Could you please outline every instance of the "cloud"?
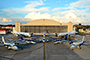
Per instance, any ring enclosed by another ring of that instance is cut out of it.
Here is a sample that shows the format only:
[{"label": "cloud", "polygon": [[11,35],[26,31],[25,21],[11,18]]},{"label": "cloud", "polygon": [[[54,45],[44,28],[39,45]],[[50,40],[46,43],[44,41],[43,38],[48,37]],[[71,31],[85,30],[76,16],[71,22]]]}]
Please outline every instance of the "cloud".
[{"label": "cloud", "polygon": [[8,9],[10,8],[6,9],[2,9],[1,11],[8,12],[12,14],[16,14],[16,11],[13,10],[13,8]]},{"label": "cloud", "polygon": [[13,22],[10,20],[5,19],[7,18],[3,18],[2,22]]},{"label": "cloud", "polygon": [[86,23],[88,22],[80,18],[78,18],[75,14],[71,13],[67,13],[69,14],[66,14],[62,17],[58,16],[60,15],[54,16],[52,16],[52,20],[53,19],[62,23],[66,23],[70,22],[75,23]]},{"label": "cloud", "polygon": [[40,12],[36,13],[37,12],[30,12],[32,13],[28,13],[25,17],[25,18],[29,18],[33,20],[38,19],[51,19],[51,15],[48,13],[41,14]]},{"label": "cloud", "polygon": [[60,2],[62,1],[56,1],[56,3]]},{"label": "cloud", "polygon": [[4,13],[5,12],[0,12],[0,14]]},{"label": "cloud", "polygon": [[[69,4],[68,5],[67,7],[57,7],[52,10],[53,11],[63,10],[68,9],[74,10],[79,8],[79,10],[83,8],[86,8],[87,10],[88,11],[90,7],[90,0],[78,0],[77,2],[73,2]],[[64,5],[66,6],[68,4]]]},{"label": "cloud", "polygon": [[71,3],[70,6],[72,7],[76,7],[83,8],[90,7],[90,0],[79,0],[79,1]]},{"label": "cloud", "polygon": [[66,14],[65,17],[66,18],[77,18],[77,16],[73,13],[69,12],[71,13]]},{"label": "cloud", "polygon": [[44,5],[43,1],[41,0],[39,1],[26,1],[26,3],[30,3],[24,7],[26,8],[32,8],[40,5]]},{"label": "cloud", "polygon": [[45,1],[47,0],[43,0]]},{"label": "cloud", "polygon": [[[54,9],[50,10],[49,11],[50,7],[45,7],[45,6],[47,3],[45,3],[43,2],[47,0],[42,0],[44,1],[40,0],[37,0],[33,1],[26,1],[23,3],[28,4],[23,7],[19,8],[12,8],[2,9],[2,11],[8,12],[12,14],[20,13],[27,14],[24,18],[20,17],[22,18],[11,18],[6,20],[13,20],[11,21],[15,20],[14,23],[17,21],[25,22],[37,19],[43,19],[44,18],[49,19],[53,19],[57,21],[59,21],[63,23],[67,23],[71,21],[71,22],[76,23],[82,22],[83,23],[89,23],[89,21],[88,21],[90,18],[90,13],[88,13],[90,5],[90,0],[79,0],[75,2],[68,4],[65,5],[65,7],[60,7],[52,8]],[[57,1],[55,2],[59,2],[61,1]],[[48,3],[48,5],[49,4],[51,3]]]},{"label": "cloud", "polygon": [[32,12],[36,11],[34,12],[40,12],[38,11],[43,12],[48,12],[49,11],[49,7],[44,7],[36,8],[37,6],[44,5],[43,1],[41,0],[37,1],[26,1],[23,3],[29,3],[27,5],[21,8],[12,8],[2,9],[2,11],[8,12],[12,14],[21,13],[26,13],[34,11]]},{"label": "cloud", "polygon": [[43,13],[42,15],[39,11],[38,13],[36,12],[30,12],[32,13],[28,13],[25,17],[26,18],[30,18],[31,20],[40,19],[50,19],[58,21],[62,23],[66,23],[70,22],[77,23],[86,23],[88,22],[84,20],[80,18],[79,18],[73,13],[70,12],[70,13],[63,15],[65,16],[60,17],[60,15],[55,14],[57,15],[52,15],[48,13]]},{"label": "cloud", "polygon": [[31,19],[29,18],[17,17],[19,18],[14,17],[10,18],[4,18],[0,17],[0,24],[15,24],[17,22],[26,23],[31,21]]},{"label": "cloud", "polygon": [[57,11],[62,9],[58,7],[53,9],[51,10],[53,11]]}]

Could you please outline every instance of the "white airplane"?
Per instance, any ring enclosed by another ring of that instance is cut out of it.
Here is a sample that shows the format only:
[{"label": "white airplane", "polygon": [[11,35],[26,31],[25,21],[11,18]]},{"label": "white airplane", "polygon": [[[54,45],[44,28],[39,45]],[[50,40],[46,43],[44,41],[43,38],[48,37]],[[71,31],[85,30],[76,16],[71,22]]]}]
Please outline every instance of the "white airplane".
[{"label": "white airplane", "polygon": [[74,28],[74,30],[70,32],[58,33],[57,32],[57,36],[63,36],[67,34],[69,35],[73,35],[73,34],[77,33],[76,30],[76,28]]},{"label": "white airplane", "polygon": [[46,33],[43,33],[43,39],[40,39],[39,42],[49,42],[49,40],[47,39],[45,39]]},{"label": "white airplane", "polygon": [[42,43],[46,42],[49,42],[49,40],[44,38],[42,39],[40,39],[39,42],[44,42]]},{"label": "white airplane", "polygon": [[52,43],[56,44],[61,43],[63,44],[65,42],[69,42],[69,44],[73,43],[73,41],[71,40],[67,40],[67,38],[68,34],[67,33],[64,39],[57,39]]},{"label": "white airplane", "polygon": [[14,27],[13,30],[13,32],[11,32],[17,36],[19,36],[21,33],[24,37],[25,36],[31,37],[32,33],[23,32],[19,32],[15,31]]},{"label": "white airplane", "polygon": [[83,45],[90,46],[90,44],[86,44],[84,43],[88,41],[85,41],[85,36],[83,36],[83,38],[81,42],[74,42],[70,48],[70,49],[74,50],[73,49],[77,47],[81,49],[81,45]]},{"label": "white airplane", "polygon": [[[36,38],[35,39],[25,39],[25,38],[23,38],[22,34],[20,34],[21,40],[25,41],[26,43],[32,43],[32,44],[36,44],[36,41],[34,41]],[[37,38],[39,38],[37,37]]]},{"label": "white airplane", "polygon": [[13,43],[6,43],[3,36],[2,35],[2,40],[4,44],[5,48],[6,46],[8,50],[9,49],[18,50],[18,47]]}]

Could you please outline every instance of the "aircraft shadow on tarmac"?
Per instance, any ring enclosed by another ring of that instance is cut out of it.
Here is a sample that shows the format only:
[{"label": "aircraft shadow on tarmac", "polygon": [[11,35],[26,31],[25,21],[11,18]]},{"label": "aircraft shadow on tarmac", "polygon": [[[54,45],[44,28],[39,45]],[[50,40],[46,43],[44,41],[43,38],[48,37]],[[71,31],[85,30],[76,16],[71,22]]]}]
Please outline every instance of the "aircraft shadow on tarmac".
[{"label": "aircraft shadow on tarmac", "polygon": [[34,44],[26,44],[22,45],[18,45],[17,47],[22,50],[25,49],[32,48],[30,47]]}]

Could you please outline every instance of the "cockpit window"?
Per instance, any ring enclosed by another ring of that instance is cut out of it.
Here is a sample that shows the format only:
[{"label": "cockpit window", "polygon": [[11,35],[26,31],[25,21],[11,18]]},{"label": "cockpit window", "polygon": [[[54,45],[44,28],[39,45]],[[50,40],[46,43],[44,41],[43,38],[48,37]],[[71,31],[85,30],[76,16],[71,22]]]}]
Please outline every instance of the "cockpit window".
[{"label": "cockpit window", "polygon": [[12,45],[10,46],[14,46],[16,45]]}]

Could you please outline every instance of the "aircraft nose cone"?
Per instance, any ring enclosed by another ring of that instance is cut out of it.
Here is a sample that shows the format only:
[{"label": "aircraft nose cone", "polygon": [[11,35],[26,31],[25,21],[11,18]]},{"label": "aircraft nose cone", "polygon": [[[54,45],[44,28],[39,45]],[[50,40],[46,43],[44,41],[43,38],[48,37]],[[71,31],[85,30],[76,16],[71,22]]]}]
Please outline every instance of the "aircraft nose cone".
[{"label": "aircraft nose cone", "polygon": [[70,49],[76,48],[75,47],[75,46],[71,46]]},{"label": "aircraft nose cone", "polygon": [[15,45],[14,50],[18,50],[18,46],[17,48]]},{"label": "aircraft nose cone", "polygon": [[56,43],[58,41],[56,40],[52,43]]}]

